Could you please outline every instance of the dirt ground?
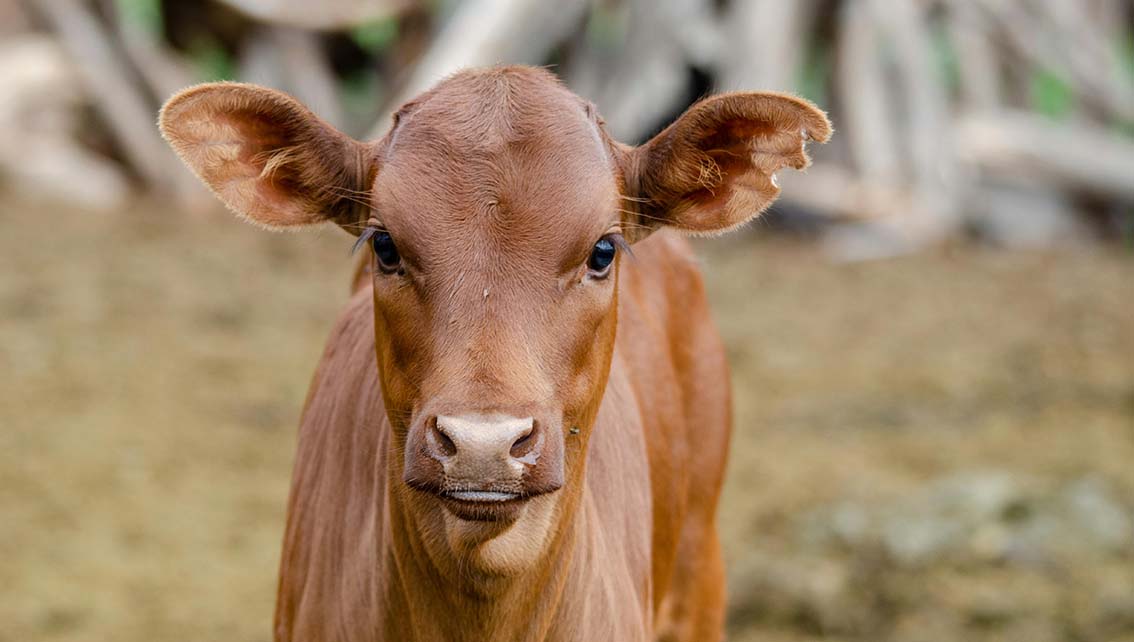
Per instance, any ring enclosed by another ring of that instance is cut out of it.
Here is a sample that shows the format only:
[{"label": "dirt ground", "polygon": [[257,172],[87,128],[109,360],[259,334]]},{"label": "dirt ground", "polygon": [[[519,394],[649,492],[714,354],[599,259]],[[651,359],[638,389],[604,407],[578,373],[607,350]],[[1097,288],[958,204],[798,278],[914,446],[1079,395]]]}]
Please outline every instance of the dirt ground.
[{"label": "dirt ground", "polygon": [[[719,519],[730,573],[732,640],[1008,640],[1016,642],[1134,640],[1134,294],[1134,252],[1115,246],[1023,254],[960,246],[906,258],[852,265],[831,264],[807,243],[777,239],[759,226],[731,238],[699,242],[715,313],[730,350],[736,417],[732,459]],[[116,640],[268,640],[277,562],[298,412],[326,333],[347,292],[349,238],[333,229],[270,235],[222,215],[191,218],[154,204],[111,218],[0,199],[0,630],[0,642]]]}]

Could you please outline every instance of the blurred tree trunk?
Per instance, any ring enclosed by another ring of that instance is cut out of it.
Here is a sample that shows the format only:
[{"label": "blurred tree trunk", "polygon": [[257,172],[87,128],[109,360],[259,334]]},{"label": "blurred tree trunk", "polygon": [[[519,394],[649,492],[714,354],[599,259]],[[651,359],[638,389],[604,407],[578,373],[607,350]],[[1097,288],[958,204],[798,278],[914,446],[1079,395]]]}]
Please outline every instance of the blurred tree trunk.
[{"label": "blurred tree trunk", "polygon": [[417,0],[220,0],[226,4],[248,15],[265,22],[293,27],[318,30],[342,29],[395,15],[418,4]]},{"label": "blurred tree trunk", "polygon": [[132,77],[130,63],[115,46],[113,37],[86,3],[76,0],[38,0],[36,6],[49,25],[60,35],[62,43],[72,58],[85,88],[133,167],[151,187],[175,194],[191,202],[203,191],[194,179],[182,170],[173,153],[161,139],[154,124],[156,120],[156,109]]},{"label": "blurred tree trunk", "polygon": [[371,129],[370,138],[380,138],[388,128],[390,115],[406,101],[427,89],[446,76],[462,68],[493,65],[503,62],[539,64],[553,47],[564,41],[572,30],[581,20],[587,7],[586,0],[563,0],[556,2],[541,0],[469,0],[460,4],[389,104],[385,113]]}]

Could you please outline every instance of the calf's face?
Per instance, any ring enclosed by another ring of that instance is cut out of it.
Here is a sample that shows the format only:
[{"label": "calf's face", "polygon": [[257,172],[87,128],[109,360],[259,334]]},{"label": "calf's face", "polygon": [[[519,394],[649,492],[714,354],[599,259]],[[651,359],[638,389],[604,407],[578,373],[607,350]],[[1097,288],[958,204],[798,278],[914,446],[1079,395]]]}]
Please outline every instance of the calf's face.
[{"label": "calf's face", "polygon": [[369,193],[374,206],[364,229],[374,250],[374,290],[378,362],[392,424],[404,447],[404,482],[441,499],[449,511],[464,520],[510,521],[520,513],[524,500],[561,489],[574,462],[567,461],[568,441],[586,443],[583,429],[591,425],[609,368],[616,318],[617,253],[622,241],[615,161],[596,121],[589,117],[582,102],[554,83],[511,87],[506,77],[458,77],[400,111],[395,126],[378,151],[378,169]]},{"label": "calf's face", "polygon": [[400,109],[386,138],[372,143],[357,142],[332,129],[285,94],[239,83],[202,85],[179,94],[162,109],[161,128],[175,150],[233,211],[264,226],[283,227],[333,220],[371,248],[377,363],[394,444],[393,460],[420,528],[438,529],[450,548],[492,554],[484,540],[506,541],[510,553],[496,556],[500,571],[525,563],[516,549],[538,554],[563,490],[580,487],[587,444],[611,366],[617,322],[618,273],[632,244],[662,225],[702,234],[728,230],[759,214],[778,194],[773,174],[783,166],[805,167],[804,141],[829,137],[830,127],[822,113],[805,101],[779,94],[733,93],[702,101],[647,144],[633,149],[609,140],[593,110],[545,72],[525,67],[459,73]]}]

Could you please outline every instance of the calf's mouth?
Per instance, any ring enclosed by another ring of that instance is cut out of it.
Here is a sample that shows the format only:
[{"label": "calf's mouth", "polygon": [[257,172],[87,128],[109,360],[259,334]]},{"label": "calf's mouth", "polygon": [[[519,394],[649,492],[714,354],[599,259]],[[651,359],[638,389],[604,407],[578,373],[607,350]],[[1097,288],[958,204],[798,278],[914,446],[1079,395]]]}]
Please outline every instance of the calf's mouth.
[{"label": "calf's mouth", "polygon": [[514,490],[489,490],[463,489],[461,490],[443,490],[437,494],[445,510],[460,520],[483,522],[513,522],[520,517],[526,505],[535,495]]},{"label": "calf's mouth", "polygon": [[444,494],[447,498],[464,502],[485,503],[493,503],[504,502],[521,498],[521,494],[513,492],[493,491],[461,490],[463,491],[451,491]]}]

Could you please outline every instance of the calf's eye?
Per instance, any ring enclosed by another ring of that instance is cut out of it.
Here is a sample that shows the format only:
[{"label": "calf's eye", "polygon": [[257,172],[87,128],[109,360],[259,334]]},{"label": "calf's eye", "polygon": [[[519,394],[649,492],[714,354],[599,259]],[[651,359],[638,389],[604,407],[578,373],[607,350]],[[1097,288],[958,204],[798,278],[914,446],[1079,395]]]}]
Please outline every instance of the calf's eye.
[{"label": "calf's eye", "polygon": [[371,241],[372,246],[380,268],[387,272],[391,272],[395,271],[399,268],[401,260],[400,255],[391,237],[387,232],[380,231],[373,234]]},{"label": "calf's eye", "polygon": [[594,246],[587,263],[589,269],[597,276],[605,276],[614,260],[616,252],[616,246],[612,240],[604,237],[599,240]]}]

